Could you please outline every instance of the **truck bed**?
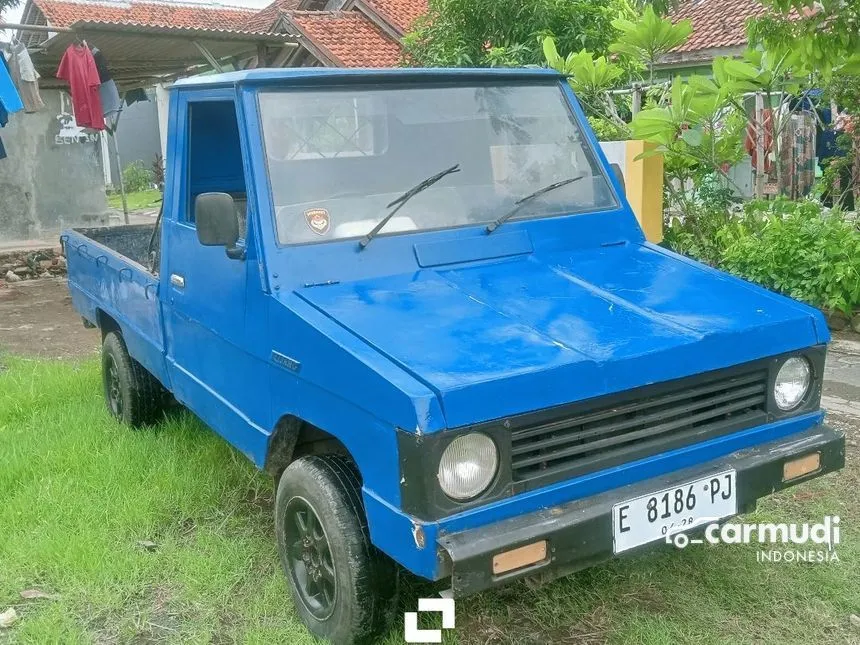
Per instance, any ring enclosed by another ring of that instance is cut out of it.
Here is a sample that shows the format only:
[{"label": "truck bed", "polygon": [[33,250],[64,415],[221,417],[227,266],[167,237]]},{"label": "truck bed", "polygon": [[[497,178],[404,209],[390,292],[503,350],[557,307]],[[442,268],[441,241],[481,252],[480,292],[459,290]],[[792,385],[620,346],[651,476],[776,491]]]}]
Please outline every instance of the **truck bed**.
[{"label": "truck bed", "polygon": [[151,224],[133,225],[110,227],[86,228],[78,228],[73,230],[81,235],[97,242],[111,250],[145,267],[149,266],[148,250],[151,237],[155,229],[155,223]]},{"label": "truck bed", "polygon": [[86,320],[101,327],[103,331],[119,328],[131,355],[165,384],[166,378],[163,331],[159,296],[160,284],[157,274],[149,271],[148,246],[155,227],[155,223],[127,226],[73,229],[65,231],[61,238],[67,260],[69,288],[74,305]]}]

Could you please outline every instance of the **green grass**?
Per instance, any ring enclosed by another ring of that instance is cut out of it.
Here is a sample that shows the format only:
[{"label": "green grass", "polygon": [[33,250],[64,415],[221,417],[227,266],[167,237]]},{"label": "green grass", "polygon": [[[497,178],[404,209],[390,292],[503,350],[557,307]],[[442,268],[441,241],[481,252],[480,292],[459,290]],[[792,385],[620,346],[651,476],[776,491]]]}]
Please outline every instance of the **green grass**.
[{"label": "green grass", "polygon": [[[0,631],[0,643],[313,643],[295,617],[274,548],[271,482],[189,413],[178,414],[155,429],[133,432],[114,423],[104,411],[96,360],[75,363],[5,359],[6,369],[0,368],[0,612],[13,605],[22,618],[10,629]],[[839,564],[757,564],[753,547],[689,547],[683,552],[668,550],[604,564],[533,591],[523,584],[458,602],[458,634],[446,636],[446,643],[481,644],[608,643],[761,643],[860,642],[860,632],[850,626],[849,614],[860,613],[860,497],[858,472],[851,470],[793,489],[764,502],[754,517],[788,521],[819,520],[826,513],[841,515],[843,532]],[[406,580],[401,611],[414,610],[425,585]],[[21,600],[20,591],[35,588],[58,595],[57,599]],[[402,617],[384,644],[402,643]],[[138,543],[144,539],[157,544],[151,552]]]},{"label": "green grass", "polygon": [[[126,193],[127,204],[129,212],[141,210],[158,208],[162,197],[162,193],[156,189],[133,192]],[[115,209],[122,210],[122,201],[120,192],[113,192],[107,195],[107,199],[109,207]]]}]

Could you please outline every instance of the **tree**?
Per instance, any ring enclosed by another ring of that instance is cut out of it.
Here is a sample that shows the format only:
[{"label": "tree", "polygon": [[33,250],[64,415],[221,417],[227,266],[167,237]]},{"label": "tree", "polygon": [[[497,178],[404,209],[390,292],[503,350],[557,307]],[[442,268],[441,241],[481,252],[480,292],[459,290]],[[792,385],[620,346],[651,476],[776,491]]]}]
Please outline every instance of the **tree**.
[{"label": "tree", "polygon": [[750,22],[749,33],[751,44],[761,44],[776,56],[792,51],[798,54],[803,65],[817,74],[824,83],[829,83],[834,72],[842,74],[857,74],[860,70],[860,0],[764,0],[776,11]]},{"label": "tree", "polygon": [[547,65],[568,77],[569,82],[589,115],[602,117],[621,127],[626,125],[620,116],[610,93],[624,75],[624,70],[621,66],[610,61],[604,56],[595,57],[584,49],[577,53],[571,53],[566,57],[562,57],[558,52],[555,40],[548,36],[543,40],[543,49]]},{"label": "tree", "polygon": [[459,66],[537,65],[543,62],[542,42],[545,36],[554,36],[561,51],[578,51],[585,49],[600,54],[606,52],[616,33],[611,21],[620,15],[633,15],[628,0],[482,0],[430,0],[429,12],[417,21],[415,30],[404,38],[406,62],[419,66]]},{"label": "tree", "polygon": [[669,207],[687,218],[694,215],[703,190],[713,195],[722,194],[721,200],[727,201],[731,192],[725,167],[738,162],[743,154],[742,139],[747,120],[738,99],[740,94],[732,78],[728,77],[722,69],[726,59],[717,59],[714,64],[714,79],[692,74],[685,83],[679,76],[673,80],[667,99],[659,105],[652,106],[640,112],[631,122],[633,137],[654,143],[658,146],[647,153],[664,155],[666,178],[665,188],[669,198]]},{"label": "tree", "polygon": [[618,41],[609,46],[611,52],[631,58],[643,64],[648,71],[650,85],[654,80],[654,68],[660,58],[673,49],[685,43],[694,29],[689,19],[682,20],[675,24],[668,20],[660,18],[649,4],[644,10],[641,17],[634,22],[623,18],[613,19],[612,24],[620,33]]},{"label": "tree", "polygon": [[0,0],[0,14],[4,13],[4,12],[17,6],[20,4],[20,0]]},{"label": "tree", "polygon": [[[628,114],[637,109],[641,94],[637,95],[636,109],[629,101],[630,96],[615,92],[620,85],[628,86],[634,81],[641,80],[643,68],[648,76],[648,89],[653,89],[655,65],[663,55],[687,41],[693,29],[690,20],[683,20],[675,24],[659,16],[649,4],[635,20],[616,18],[611,23],[617,30],[617,41],[609,45],[608,50],[616,55],[611,57],[596,55],[582,48],[579,53],[571,52],[565,57],[560,55],[554,38],[548,35],[543,41],[543,49],[546,65],[567,76],[570,84],[593,123],[602,125],[601,129],[611,131],[613,136],[624,138],[630,133],[622,114]],[[642,88],[638,86],[634,91],[639,92]]]}]

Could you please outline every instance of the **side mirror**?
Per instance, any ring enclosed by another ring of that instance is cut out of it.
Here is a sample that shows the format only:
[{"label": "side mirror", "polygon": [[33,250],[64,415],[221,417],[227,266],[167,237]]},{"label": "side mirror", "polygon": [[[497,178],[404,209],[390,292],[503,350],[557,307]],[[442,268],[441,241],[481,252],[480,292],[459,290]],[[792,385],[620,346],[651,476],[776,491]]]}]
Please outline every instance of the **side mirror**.
[{"label": "side mirror", "polygon": [[610,165],[616,179],[621,187],[622,193],[626,195],[626,185],[622,170],[618,163],[611,163]]},{"label": "side mirror", "polygon": [[225,246],[228,257],[232,259],[244,259],[244,250],[237,248],[236,243],[239,238],[239,224],[234,201],[230,194],[213,192],[200,194],[195,198],[194,212],[197,235],[200,243],[206,246]]}]

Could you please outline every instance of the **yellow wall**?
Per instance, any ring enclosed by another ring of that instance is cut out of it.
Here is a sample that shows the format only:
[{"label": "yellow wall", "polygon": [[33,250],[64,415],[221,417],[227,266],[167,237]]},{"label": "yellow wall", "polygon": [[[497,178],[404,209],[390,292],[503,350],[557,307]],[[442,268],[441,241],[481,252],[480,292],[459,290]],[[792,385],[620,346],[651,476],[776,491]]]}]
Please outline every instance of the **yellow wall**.
[{"label": "yellow wall", "polygon": [[640,160],[635,159],[642,153],[653,148],[657,144],[651,144],[638,140],[626,141],[626,166],[624,170],[627,198],[648,240],[655,243],[663,240],[663,155],[656,155]]}]

